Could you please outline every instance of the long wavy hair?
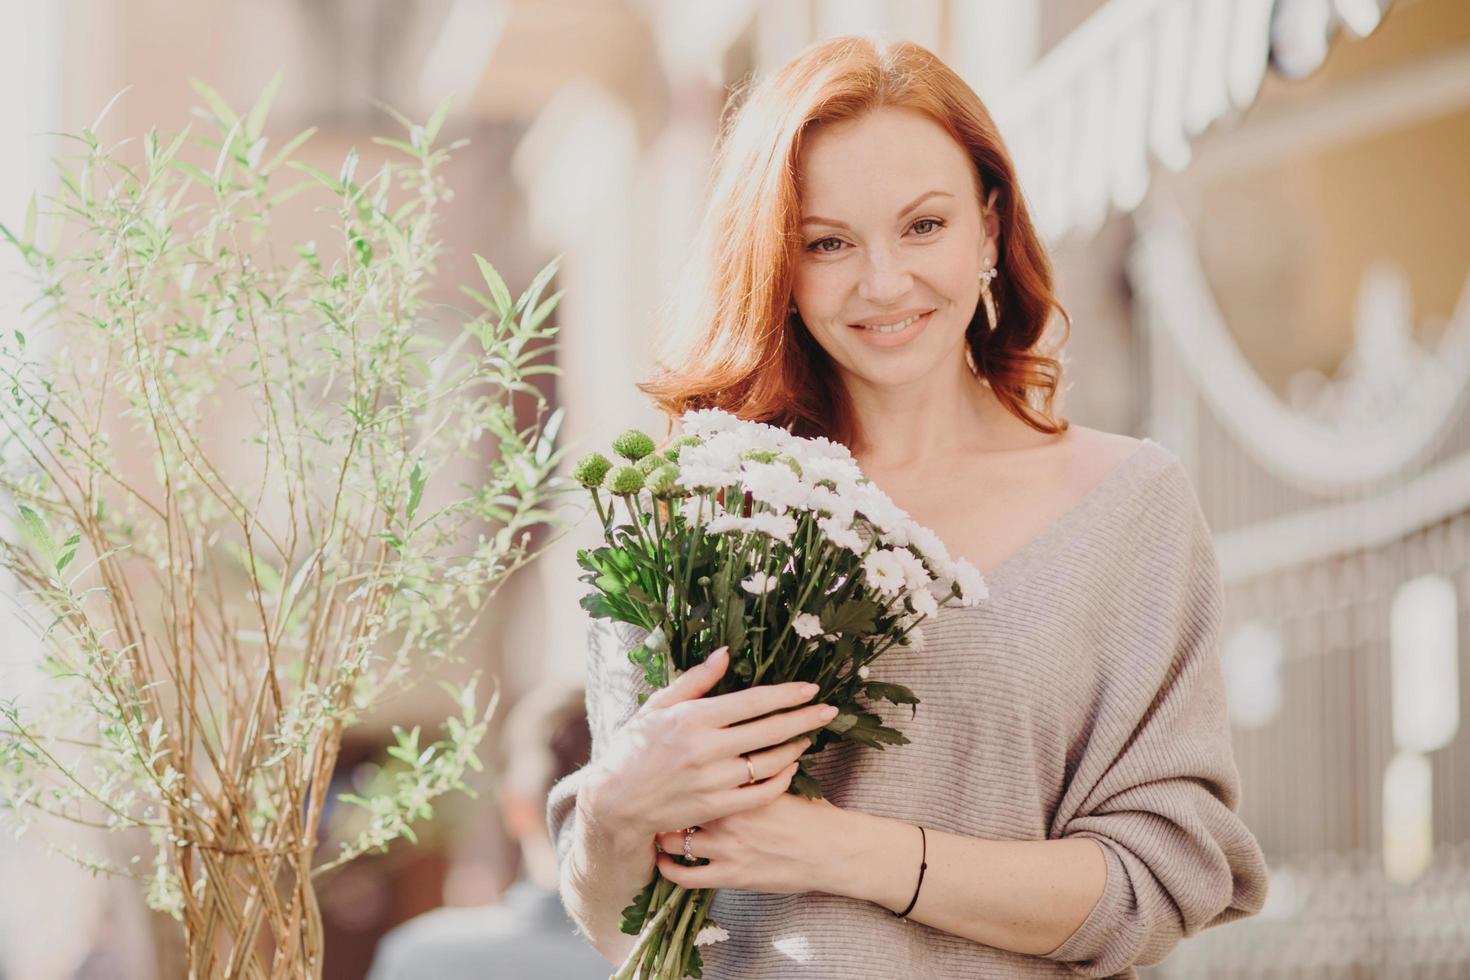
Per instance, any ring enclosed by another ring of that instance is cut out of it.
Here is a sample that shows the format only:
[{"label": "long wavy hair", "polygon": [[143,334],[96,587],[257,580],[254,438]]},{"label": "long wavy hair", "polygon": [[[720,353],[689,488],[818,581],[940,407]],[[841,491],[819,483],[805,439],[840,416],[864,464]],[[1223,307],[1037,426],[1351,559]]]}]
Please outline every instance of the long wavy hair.
[{"label": "long wavy hair", "polygon": [[[976,194],[983,203],[994,187],[1000,223],[998,276],[991,285],[999,321],[992,326],[981,302],[965,333],[977,369],[1007,409],[1040,432],[1059,433],[1070,424],[1053,413],[1062,371],[1056,354],[1070,337],[1071,319],[1053,294],[1053,269],[1020,194],[1011,158],[986,107],[972,89],[933,53],[913,42],[846,34],[813,44],[760,83],[736,85],[722,118],[708,201],[686,269],[661,312],[658,374],[637,384],[670,419],[694,408],[720,408],[744,419],[772,423],[801,436],[821,435],[852,447],[857,431],[852,405],[829,357],[789,308],[801,242],[798,162],[805,136],[816,125],[855,118],[882,106],[923,111],[946,129],[973,161]],[[1067,329],[1059,340],[1043,342],[1053,309],[1061,314]]]}]

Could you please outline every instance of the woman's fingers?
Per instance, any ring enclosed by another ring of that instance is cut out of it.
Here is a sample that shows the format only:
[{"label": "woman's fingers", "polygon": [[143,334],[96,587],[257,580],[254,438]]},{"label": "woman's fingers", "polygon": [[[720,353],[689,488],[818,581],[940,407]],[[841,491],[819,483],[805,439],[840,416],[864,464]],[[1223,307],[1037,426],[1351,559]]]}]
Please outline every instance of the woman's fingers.
[{"label": "woman's fingers", "polygon": [[804,682],[788,682],[778,684],[760,685],[706,699],[691,707],[690,711],[711,727],[721,728],[810,701],[821,690],[817,685]]},{"label": "woman's fingers", "polygon": [[743,754],[779,744],[798,735],[820,729],[837,715],[838,709],[832,705],[818,704],[782,712],[740,725],[734,725],[716,733],[715,741],[719,755]]},{"label": "woman's fingers", "polygon": [[666,707],[680,702],[698,699],[717,684],[728,665],[728,646],[722,646],[714,651],[701,663],[687,670],[667,686],[654,691],[644,702],[643,709]]},{"label": "woman's fingers", "polygon": [[767,804],[779,798],[787,789],[798,768],[798,763],[792,762],[774,775],[760,782],[717,793],[711,796],[712,809],[724,815],[747,811]]},{"label": "woman's fingers", "polygon": [[[812,737],[802,737],[772,747],[763,751],[750,753],[743,757],[737,757],[728,768],[737,776],[730,784],[733,787],[746,785],[753,768],[755,775],[755,781],[762,781],[782,771],[791,763],[800,758],[813,744]],[[750,767],[744,762],[747,757],[750,761]]]}]

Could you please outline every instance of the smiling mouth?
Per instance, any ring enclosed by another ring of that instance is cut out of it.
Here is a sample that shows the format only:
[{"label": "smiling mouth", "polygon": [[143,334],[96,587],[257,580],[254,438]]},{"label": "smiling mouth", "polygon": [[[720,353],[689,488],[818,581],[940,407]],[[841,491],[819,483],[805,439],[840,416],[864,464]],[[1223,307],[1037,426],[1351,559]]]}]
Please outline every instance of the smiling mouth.
[{"label": "smiling mouth", "polygon": [[931,310],[925,313],[913,316],[894,324],[879,326],[874,326],[862,324],[851,324],[852,327],[880,335],[896,334],[908,329],[931,315],[933,311]]}]

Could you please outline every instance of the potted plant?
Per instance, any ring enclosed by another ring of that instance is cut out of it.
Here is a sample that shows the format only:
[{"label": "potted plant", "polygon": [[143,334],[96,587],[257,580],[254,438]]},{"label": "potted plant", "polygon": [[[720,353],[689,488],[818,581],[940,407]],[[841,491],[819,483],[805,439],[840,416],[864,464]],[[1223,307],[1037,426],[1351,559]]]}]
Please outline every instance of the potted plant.
[{"label": "potted plant", "polygon": [[[343,731],[457,649],[502,581],[532,557],[532,530],[562,523],[548,504],[562,491],[555,440],[560,418],[536,388],[535,376],[550,373],[553,260],[517,299],[482,257],[483,287],[464,289],[475,308],[450,324],[426,297],[442,247],[435,224],[451,194],[440,172],[454,145],[436,146],[449,102],[420,126],[395,113],[403,137],[376,139],[393,158],[366,175],[354,149],[333,174],[293,159],[312,129],[276,148],[264,130],[279,74],[247,113],[236,113],[210,87],[196,82],[209,130],[103,145],[96,124],[68,137],[78,153],[59,164],[59,192],[30,209],[24,228],[0,230],[35,276],[38,296],[0,341],[0,561],[40,640],[44,699],[0,700],[0,816],[25,827],[51,816],[129,832],[146,845],[130,865],[78,857],[94,869],[141,879],[150,905],[180,921],[192,977],[320,977],[323,934],[312,879],[358,854],[412,834],[440,795],[463,787],[496,698],[452,687],[456,707],[439,736],[396,730],[396,768],[373,795],[346,798],[369,815],[360,834],[335,853],[318,854],[320,824]],[[298,194],[316,202],[320,237],[284,250],[271,218]],[[533,404],[535,420],[523,426],[515,407]]]}]

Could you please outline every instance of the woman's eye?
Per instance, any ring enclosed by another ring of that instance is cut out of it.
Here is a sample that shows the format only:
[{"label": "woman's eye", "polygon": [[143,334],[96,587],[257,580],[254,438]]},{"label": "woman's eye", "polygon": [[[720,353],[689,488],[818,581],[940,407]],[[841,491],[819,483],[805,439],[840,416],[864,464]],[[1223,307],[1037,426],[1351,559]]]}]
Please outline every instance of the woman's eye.
[{"label": "woman's eye", "polygon": [[[842,243],[840,239],[829,237],[812,242],[807,247],[807,251],[825,254],[831,254],[839,251]],[[942,220],[931,218],[922,218],[914,222],[911,228],[917,229],[921,226],[928,225],[936,226],[933,230],[918,232],[922,235],[929,235],[946,225]],[[823,247],[829,244],[836,244],[838,248],[831,248]]]}]

